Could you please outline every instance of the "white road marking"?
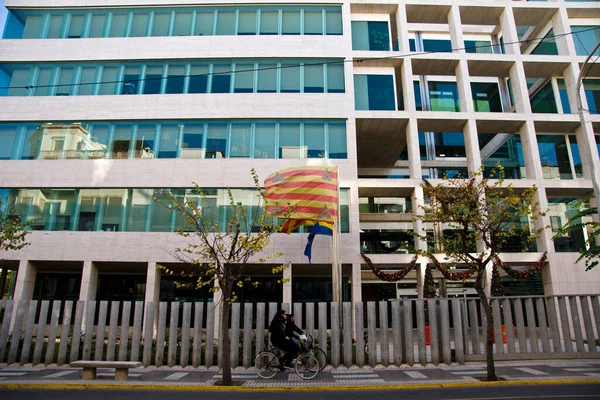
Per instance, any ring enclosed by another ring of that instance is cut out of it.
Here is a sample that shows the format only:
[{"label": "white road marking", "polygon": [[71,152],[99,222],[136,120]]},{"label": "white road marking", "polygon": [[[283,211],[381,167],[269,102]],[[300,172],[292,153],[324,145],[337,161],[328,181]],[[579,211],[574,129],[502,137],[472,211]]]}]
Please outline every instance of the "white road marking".
[{"label": "white road marking", "polygon": [[56,378],[64,376],[74,373],[78,371],[71,370],[69,371],[64,371],[58,372],[42,377],[44,379],[52,378]]},{"label": "white road marking", "polygon": [[164,378],[166,380],[178,380],[190,374],[186,372],[176,372],[178,373],[174,373]]},{"label": "white road marking", "polygon": [[427,376],[417,371],[405,371],[405,373],[414,379],[427,379]]},{"label": "white road marking", "polygon": [[0,376],[7,376],[5,377],[12,376],[19,376],[26,375],[26,372],[0,372]]},{"label": "white road marking", "polygon": [[543,372],[532,368],[524,367],[519,367],[514,369],[534,375],[548,375],[548,373],[547,372]]}]

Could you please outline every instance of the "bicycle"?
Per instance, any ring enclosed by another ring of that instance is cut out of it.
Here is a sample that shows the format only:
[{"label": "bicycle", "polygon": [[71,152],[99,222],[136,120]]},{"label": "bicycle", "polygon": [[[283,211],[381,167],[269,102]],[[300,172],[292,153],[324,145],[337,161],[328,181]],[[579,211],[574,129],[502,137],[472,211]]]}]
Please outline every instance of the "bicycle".
[{"label": "bicycle", "polygon": [[323,370],[327,363],[327,357],[325,351],[314,345],[314,340],[311,334],[306,334],[307,340],[300,340],[300,345],[302,350],[309,352],[314,355],[317,360],[319,364],[319,372]]},{"label": "bicycle", "polygon": [[[285,371],[286,369],[283,364],[282,357],[284,353],[280,356],[271,351],[264,351],[259,353],[255,359],[255,368],[258,376],[264,379],[269,379],[273,377],[279,372]],[[306,352],[307,353],[302,353],[292,361],[295,372],[301,379],[308,380],[313,379],[320,371],[319,363],[317,359],[313,354]]]}]

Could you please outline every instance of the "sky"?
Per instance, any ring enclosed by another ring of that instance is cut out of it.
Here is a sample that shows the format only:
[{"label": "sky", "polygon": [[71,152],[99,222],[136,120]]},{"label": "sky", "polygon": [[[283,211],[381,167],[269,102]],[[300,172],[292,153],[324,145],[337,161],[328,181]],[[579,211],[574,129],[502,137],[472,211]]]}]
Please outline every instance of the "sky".
[{"label": "sky", "polygon": [[6,18],[7,14],[7,10],[4,6],[4,0],[0,0],[0,37],[3,32]]}]

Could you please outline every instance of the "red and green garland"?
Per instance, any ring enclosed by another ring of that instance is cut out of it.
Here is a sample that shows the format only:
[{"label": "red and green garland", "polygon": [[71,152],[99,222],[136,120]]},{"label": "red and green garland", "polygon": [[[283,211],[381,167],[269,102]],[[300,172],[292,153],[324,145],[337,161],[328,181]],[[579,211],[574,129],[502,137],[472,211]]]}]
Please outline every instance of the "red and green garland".
[{"label": "red and green garland", "polygon": [[434,265],[443,275],[447,279],[453,281],[465,280],[469,278],[475,274],[476,270],[475,268],[470,266],[468,270],[462,271],[449,271],[444,267],[442,263],[439,263],[435,257],[431,257],[433,261]]},{"label": "red and green garland", "polygon": [[404,279],[407,274],[416,268],[416,264],[418,256],[413,259],[409,265],[396,272],[391,274],[383,272],[382,270],[374,266],[371,260],[363,253],[360,254],[367,263],[372,271],[380,280],[388,282],[396,282]]},{"label": "red and green garland", "polygon": [[544,252],[542,256],[535,266],[531,268],[522,271],[516,270],[506,265],[502,262],[498,256],[496,256],[494,264],[498,266],[504,270],[507,274],[516,279],[528,279],[540,273],[542,269],[545,264],[547,257],[547,252]]},{"label": "red and green garland", "polygon": [[491,288],[491,292],[492,296],[500,296],[504,295],[504,288],[501,279],[497,263],[493,263],[492,272]]}]

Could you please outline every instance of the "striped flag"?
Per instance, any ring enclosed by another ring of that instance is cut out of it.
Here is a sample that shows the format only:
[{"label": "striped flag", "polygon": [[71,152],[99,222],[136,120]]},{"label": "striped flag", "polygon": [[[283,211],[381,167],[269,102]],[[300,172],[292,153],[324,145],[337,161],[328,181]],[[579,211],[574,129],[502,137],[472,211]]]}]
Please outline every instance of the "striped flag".
[{"label": "striped flag", "polygon": [[269,216],[289,219],[283,229],[287,234],[303,224],[318,222],[325,226],[332,227],[338,219],[338,172],[337,167],[307,167],[290,168],[278,171],[268,176],[264,183],[265,189],[266,211]]}]

